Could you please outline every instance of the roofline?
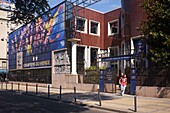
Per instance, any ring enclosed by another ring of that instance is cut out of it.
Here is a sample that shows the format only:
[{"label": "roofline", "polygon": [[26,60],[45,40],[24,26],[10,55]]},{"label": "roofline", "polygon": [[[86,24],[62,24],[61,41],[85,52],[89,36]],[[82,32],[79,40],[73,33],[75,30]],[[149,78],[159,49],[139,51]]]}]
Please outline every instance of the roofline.
[{"label": "roofline", "polygon": [[[92,11],[94,11],[102,14],[106,14],[105,13],[91,8],[87,7],[84,8],[91,10]],[[82,6],[81,5],[81,7],[82,7]]]},{"label": "roofline", "polygon": [[113,9],[104,13],[104,14],[114,11],[121,9],[121,7],[118,8],[114,9]]},{"label": "roofline", "polygon": [[[121,7],[114,9],[111,10],[106,12],[102,12],[88,7],[85,7],[85,9],[89,9],[89,10],[97,12],[103,14],[109,13],[109,12],[121,9]],[[78,6],[81,7],[83,6]]]}]

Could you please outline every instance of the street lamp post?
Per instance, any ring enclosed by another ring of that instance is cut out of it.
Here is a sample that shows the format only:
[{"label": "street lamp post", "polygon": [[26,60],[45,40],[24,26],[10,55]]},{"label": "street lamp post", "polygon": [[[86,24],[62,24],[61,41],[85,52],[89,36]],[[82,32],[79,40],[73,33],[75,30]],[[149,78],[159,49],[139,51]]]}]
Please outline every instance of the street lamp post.
[{"label": "street lamp post", "polygon": [[8,71],[7,67],[8,63],[7,62],[8,60],[7,55],[8,57],[7,52],[8,44],[7,46],[8,42],[8,39],[2,38],[1,41],[6,41],[6,76],[5,81],[8,81],[8,78],[7,69]]}]

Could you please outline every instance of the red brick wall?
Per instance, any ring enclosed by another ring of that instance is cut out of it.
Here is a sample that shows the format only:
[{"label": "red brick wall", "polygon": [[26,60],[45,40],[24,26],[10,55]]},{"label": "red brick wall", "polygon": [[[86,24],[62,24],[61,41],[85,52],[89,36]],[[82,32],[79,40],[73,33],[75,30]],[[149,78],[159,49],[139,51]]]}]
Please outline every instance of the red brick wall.
[{"label": "red brick wall", "polygon": [[[121,10],[121,8],[105,13],[104,18],[104,44],[105,44],[104,48],[101,49],[107,49],[109,47],[114,46],[119,44],[120,31],[119,30],[119,34],[111,36],[108,36],[108,22],[118,19],[119,19]],[[119,24],[121,23],[120,21]]]},{"label": "red brick wall", "polygon": [[[80,36],[81,40],[80,44],[84,45],[93,46],[102,47],[104,46],[103,42],[104,32],[103,34],[104,24],[104,17],[103,13],[94,11],[89,9],[85,9],[87,8],[80,10],[78,14],[78,15],[83,17],[87,19],[87,34],[83,33],[80,33]],[[90,35],[89,32],[89,20],[91,20],[96,21],[100,23],[100,36]]]},{"label": "red brick wall", "polygon": [[147,17],[145,12],[143,8],[139,6],[141,5],[139,4],[141,4],[143,0],[131,0],[129,6],[129,15],[130,19],[129,17],[130,21],[130,31],[131,37],[137,36],[142,34],[136,30],[138,29],[135,28],[139,27],[142,20],[146,19],[146,17]]},{"label": "red brick wall", "polygon": [[[80,36],[81,40],[80,44],[85,45],[92,46],[96,46],[101,48],[102,49],[106,49],[109,47],[117,45],[120,45],[121,40],[127,39],[128,41],[130,36],[131,37],[142,35],[141,34],[141,33],[137,31],[137,29],[136,28],[140,26],[141,21],[146,19],[147,17],[145,11],[139,6],[140,4],[143,0],[122,0],[122,10],[121,8],[111,11],[108,12],[104,14],[104,13],[99,12],[89,9],[85,8],[79,11],[78,14],[78,15],[83,17],[87,19],[87,34],[83,33],[80,33]],[[119,27],[120,29],[119,33],[118,35],[108,36],[108,22],[114,20],[119,19],[119,24],[121,24],[121,13],[124,13],[125,15],[125,27],[123,28]],[[89,20],[93,20],[99,22],[100,24],[100,36],[96,36],[92,35],[89,34]]]},{"label": "red brick wall", "polygon": [[[117,40],[118,35],[110,36],[108,36],[108,22],[114,20],[119,19],[120,14],[121,10],[120,8],[112,11],[110,11],[108,12],[104,14],[104,13],[93,11],[95,10],[87,9],[83,9],[79,11],[78,15],[83,17],[87,19],[88,20],[87,25],[88,26],[87,30],[87,34],[83,33],[80,33],[81,42],[79,43],[83,45],[94,46],[100,47],[102,49],[107,49],[107,47],[109,47],[119,44],[119,40]],[[96,36],[92,35],[89,34],[89,20],[93,20],[99,22],[100,24],[100,36]]]}]

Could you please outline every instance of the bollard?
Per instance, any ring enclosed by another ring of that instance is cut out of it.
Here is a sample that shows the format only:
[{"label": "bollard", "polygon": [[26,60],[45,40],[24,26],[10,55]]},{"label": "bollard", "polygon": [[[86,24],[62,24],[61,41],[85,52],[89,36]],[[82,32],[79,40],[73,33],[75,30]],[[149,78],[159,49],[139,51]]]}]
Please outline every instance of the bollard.
[{"label": "bollard", "polygon": [[38,95],[38,84],[36,84],[36,95]]},{"label": "bollard", "polygon": [[6,81],[6,91],[7,89],[7,85],[8,83]]},{"label": "bollard", "polygon": [[99,106],[101,106],[101,101],[100,90],[98,88],[98,94]]},{"label": "bollard", "polygon": [[74,101],[76,104],[76,87],[74,87]]},{"label": "bollard", "polygon": [[20,92],[20,83],[18,83],[18,92]]},{"label": "bollard", "polygon": [[137,112],[137,100],[136,96],[136,92],[135,90],[134,101],[134,112]]},{"label": "bollard", "polygon": [[50,95],[50,85],[48,85],[48,98]]},{"label": "bollard", "polygon": [[1,89],[3,89],[3,82],[1,82]]},{"label": "bollard", "polygon": [[26,82],[26,93],[28,93],[28,84]]},{"label": "bollard", "polygon": [[59,100],[61,100],[61,92],[62,88],[60,84],[60,95]]},{"label": "bollard", "polygon": [[13,92],[13,81],[11,84],[11,89]]}]

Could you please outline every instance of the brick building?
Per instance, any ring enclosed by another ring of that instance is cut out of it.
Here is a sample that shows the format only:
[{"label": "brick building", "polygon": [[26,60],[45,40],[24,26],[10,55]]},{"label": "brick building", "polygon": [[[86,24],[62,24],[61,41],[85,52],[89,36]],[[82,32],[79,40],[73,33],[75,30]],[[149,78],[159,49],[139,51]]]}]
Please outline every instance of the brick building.
[{"label": "brick building", "polygon": [[[84,8],[80,6],[76,6],[71,3],[67,2],[63,2],[59,4],[48,12],[44,13],[43,17],[38,17],[37,20],[25,25],[11,33],[9,36],[9,50],[11,54],[9,56],[9,63],[10,79],[20,81],[26,82],[43,83],[51,84],[55,87],[59,87],[61,84],[63,88],[72,88],[76,86],[77,89],[86,90],[94,90],[98,88],[98,84],[83,84],[83,78],[85,74],[85,69],[86,69],[92,66],[101,67],[105,66],[113,68],[114,72],[113,77],[119,77],[122,72],[127,74],[129,79],[129,84],[131,75],[130,74],[131,68],[138,67],[139,65],[144,68],[148,68],[148,63],[147,59],[139,57],[142,53],[137,51],[138,45],[142,43],[142,38],[145,36],[138,31],[141,21],[146,19],[147,17],[143,9],[139,5],[144,0],[121,0],[122,7],[108,12],[104,13],[87,8]],[[112,84],[106,84],[106,90],[113,90]],[[116,60],[103,61],[102,58],[120,59]],[[147,46],[143,44],[145,53],[147,50]],[[115,87],[117,85],[116,80],[114,83]],[[127,88],[131,87],[130,84]]]}]

